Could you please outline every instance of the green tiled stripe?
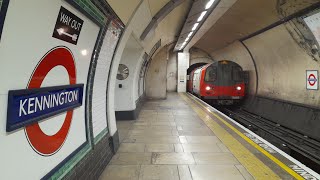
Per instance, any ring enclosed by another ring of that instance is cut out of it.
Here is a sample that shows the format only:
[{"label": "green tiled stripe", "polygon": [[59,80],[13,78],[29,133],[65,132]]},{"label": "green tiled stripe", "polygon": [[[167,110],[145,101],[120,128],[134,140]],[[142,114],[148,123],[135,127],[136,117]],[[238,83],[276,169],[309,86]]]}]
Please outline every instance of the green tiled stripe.
[{"label": "green tiled stripe", "polygon": [[[61,179],[71,171],[91,150],[91,148],[90,144],[88,144],[82,149],[73,157],[56,172],[50,179],[54,180],[58,180]],[[72,0],[76,3],[85,11],[89,14],[102,25],[107,21],[107,18],[100,11],[91,1],[92,0]],[[94,139],[94,143],[96,144],[108,133],[108,129],[106,128]],[[3,1],[1,0],[0,0],[1,3]]]},{"label": "green tiled stripe", "polygon": [[108,133],[108,129],[106,127],[103,131],[102,129],[102,133],[101,131],[94,139],[94,143],[96,144]]},{"label": "green tiled stripe", "polygon": [[84,10],[97,20],[99,23],[104,24],[105,21],[106,23],[106,18],[94,4],[89,0],[72,0],[76,3]]},{"label": "green tiled stripe", "polygon": [[[73,157],[56,172],[50,179],[55,180],[61,179],[73,169],[91,150],[91,148],[90,144],[88,144],[82,149]],[[72,0],[76,3],[85,11],[89,14],[101,24],[104,25],[107,19],[99,10],[90,0]],[[95,144],[96,144],[107,134],[108,130],[104,129],[94,140]]]},{"label": "green tiled stripe", "polygon": [[90,145],[88,144],[82,149],[61,168],[49,179],[53,180],[57,180],[61,179],[69,172],[74,168],[76,164],[78,164],[81,159],[86,155],[88,154],[91,149]]}]

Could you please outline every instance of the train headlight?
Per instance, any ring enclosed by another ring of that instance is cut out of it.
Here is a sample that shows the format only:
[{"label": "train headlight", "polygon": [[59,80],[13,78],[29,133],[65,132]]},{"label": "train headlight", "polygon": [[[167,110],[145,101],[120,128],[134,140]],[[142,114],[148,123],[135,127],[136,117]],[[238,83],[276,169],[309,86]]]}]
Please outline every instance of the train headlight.
[{"label": "train headlight", "polygon": [[237,86],[236,88],[239,92],[242,88],[240,86]]},{"label": "train headlight", "polygon": [[205,88],[207,91],[211,90],[211,88],[212,87],[208,86]]}]

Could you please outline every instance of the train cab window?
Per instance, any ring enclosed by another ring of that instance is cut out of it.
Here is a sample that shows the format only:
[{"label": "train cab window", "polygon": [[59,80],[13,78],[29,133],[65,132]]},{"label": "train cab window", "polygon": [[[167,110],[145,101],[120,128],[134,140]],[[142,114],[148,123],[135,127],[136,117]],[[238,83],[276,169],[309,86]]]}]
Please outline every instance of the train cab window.
[{"label": "train cab window", "polygon": [[210,66],[206,69],[205,80],[205,81],[210,82],[212,82],[216,80],[217,78],[217,68],[212,66]]},{"label": "train cab window", "polygon": [[235,81],[239,81],[243,80],[242,70],[241,67],[235,67],[235,65],[232,69],[232,79]]}]

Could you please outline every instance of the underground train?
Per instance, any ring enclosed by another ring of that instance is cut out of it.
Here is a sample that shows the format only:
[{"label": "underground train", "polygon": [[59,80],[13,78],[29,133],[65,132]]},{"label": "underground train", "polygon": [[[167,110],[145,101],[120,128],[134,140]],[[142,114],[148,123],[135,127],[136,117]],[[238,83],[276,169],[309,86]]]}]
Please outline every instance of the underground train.
[{"label": "underground train", "polygon": [[197,68],[192,71],[189,76],[187,84],[187,91],[210,103],[220,105],[230,105],[238,103],[244,98],[245,94],[246,85],[245,80],[245,72],[240,65],[232,61],[222,60],[214,63],[205,65]]}]

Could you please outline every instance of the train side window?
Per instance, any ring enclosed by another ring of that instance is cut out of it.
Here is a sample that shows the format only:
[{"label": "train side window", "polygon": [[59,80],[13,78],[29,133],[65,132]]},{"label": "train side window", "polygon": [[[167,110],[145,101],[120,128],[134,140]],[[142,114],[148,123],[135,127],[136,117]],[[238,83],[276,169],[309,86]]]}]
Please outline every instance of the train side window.
[{"label": "train side window", "polygon": [[243,78],[242,69],[239,67],[237,67],[233,66],[232,71],[232,77],[234,81],[239,81],[243,80]]},{"label": "train side window", "polygon": [[205,80],[205,81],[210,82],[212,82],[216,80],[217,78],[217,68],[215,67],[210,66],[206,69]]}]

